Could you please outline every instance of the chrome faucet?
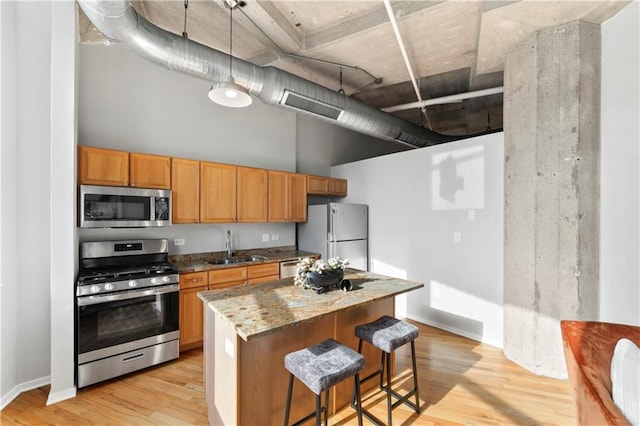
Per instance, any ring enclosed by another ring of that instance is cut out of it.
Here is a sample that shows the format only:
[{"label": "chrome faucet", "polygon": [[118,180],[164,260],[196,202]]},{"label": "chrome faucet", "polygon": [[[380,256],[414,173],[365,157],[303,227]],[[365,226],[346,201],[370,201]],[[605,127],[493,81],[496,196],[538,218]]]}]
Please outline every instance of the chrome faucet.
[{"label": "chrome faucet", "polygon": [[229,230],[227,230],[226,235],[226,244],[227,256],[228,258],[232,257],[232,238],[231,231]]}]

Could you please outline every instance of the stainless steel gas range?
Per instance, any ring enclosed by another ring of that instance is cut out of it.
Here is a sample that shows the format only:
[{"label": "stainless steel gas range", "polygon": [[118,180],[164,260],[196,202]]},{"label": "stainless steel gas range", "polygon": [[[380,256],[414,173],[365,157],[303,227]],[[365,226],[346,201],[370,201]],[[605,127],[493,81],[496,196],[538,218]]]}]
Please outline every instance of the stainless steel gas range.
[{"label": "stainless steel gas range", "polygon": [[87,242],[81,244],[80,269],[76,289],[76,348],[77,384],[79,388],[177,358],[179,353],[179,278],[177,269],[168,262],[168,240],[150,240]]}]

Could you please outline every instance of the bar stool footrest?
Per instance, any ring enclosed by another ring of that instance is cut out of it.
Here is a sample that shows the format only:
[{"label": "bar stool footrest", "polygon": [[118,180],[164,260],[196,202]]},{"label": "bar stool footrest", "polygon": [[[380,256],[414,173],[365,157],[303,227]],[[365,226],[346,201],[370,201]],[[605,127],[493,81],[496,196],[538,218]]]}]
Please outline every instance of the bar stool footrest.
[{"label": "bar stool footrest", "polygon": [[[397,400],[392,404],[392,408],[396,408],[398,406],[403,403],[414,410],[418,413],[420,413],[419,409],[414,402],[410,401],[408,399],[416,394],[416,389],[413,389],[403,396],[391,389],[391,393]],[[385,391],[386,393],[386,388]]]}]

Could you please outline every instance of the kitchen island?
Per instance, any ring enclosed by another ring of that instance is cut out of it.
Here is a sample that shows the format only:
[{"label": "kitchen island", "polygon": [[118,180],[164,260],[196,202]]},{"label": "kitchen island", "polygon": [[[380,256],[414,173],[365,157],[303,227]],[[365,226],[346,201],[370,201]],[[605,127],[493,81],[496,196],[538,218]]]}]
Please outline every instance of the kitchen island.
[{"label": "kitchen island", "polygon": [[[348,269],[344,277],[353,283],[353,291],[345,292],[337,289],[320,294],[294,286],[292,277],[259,285],[250,285],[198,293],[205,304],[205,386],[209,423],[213,425],[237,425],[282,424],[287,388],[288,373],[284,367],[284,357],[287,353],[310,346],[330,337],[357,350],[357,340],[353,332],[356,325],[374,320],[383,315],[394,315],[394,296],[422,287],[421,283],[398,279],[372,273]],[[298,419],[315,408],[315,399],[312,392],[296,380],[292,401],[291,420]],[[345,381],[331,391],[329,413],[333,414],[338,409],[348,404],[353,381]],[[364,354],[366,363],[362,376],[378,369],[380,360],[379,352],[365,344]]]}]

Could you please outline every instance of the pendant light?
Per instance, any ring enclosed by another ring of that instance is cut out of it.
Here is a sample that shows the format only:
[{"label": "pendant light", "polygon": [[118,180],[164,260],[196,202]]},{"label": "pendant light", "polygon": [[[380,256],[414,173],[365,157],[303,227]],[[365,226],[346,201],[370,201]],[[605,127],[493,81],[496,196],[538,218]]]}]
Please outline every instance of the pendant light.
[{"label": "pendant light", "polygon": [[233,9],[238,6],[238,2],[234,0],[224,0],[230,9],[229,63],[229,79],[225,81],[213,83],[208,94],[209,99],[215,103],[226,107],[239,108],[248,106],[252,103],[252,99],[247,90],[243,87],[235,83],[232,73],[232,41]]}]

